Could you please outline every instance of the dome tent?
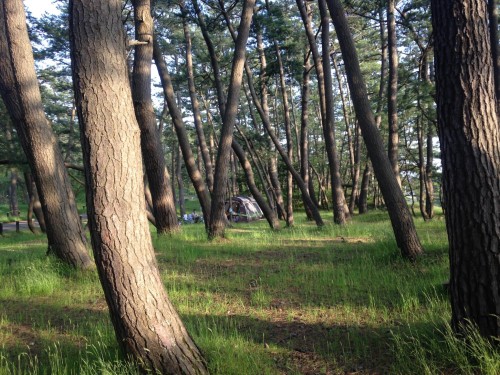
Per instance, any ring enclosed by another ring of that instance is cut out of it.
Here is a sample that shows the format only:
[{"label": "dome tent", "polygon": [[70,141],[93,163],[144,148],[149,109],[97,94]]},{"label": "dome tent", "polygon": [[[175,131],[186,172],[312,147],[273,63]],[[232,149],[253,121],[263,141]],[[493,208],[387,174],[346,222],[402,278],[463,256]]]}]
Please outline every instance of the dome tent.
[{"label": "dome tent", "polygon": [[225,206],[226,215],[230,221],[235,222],[248,222],[262,219],[264,217],[263,213],[261,209],[253,197],[243,196],[235,196],[231,198],[231,205],[229,201],[226,201]]}]

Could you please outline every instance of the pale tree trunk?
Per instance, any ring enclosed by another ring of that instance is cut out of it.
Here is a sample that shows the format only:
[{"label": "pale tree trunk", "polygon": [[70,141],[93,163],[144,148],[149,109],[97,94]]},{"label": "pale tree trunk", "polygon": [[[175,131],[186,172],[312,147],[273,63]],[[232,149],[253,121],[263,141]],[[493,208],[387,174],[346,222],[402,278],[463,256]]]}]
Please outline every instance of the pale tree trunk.
[{"label": "pale tree trunk", "polygon": [[176,102],[174,91],[170,76],[168,72],[166,64],[161,53],[160,48],[156,40],[153,41],[154,45],[153,56],[160,78],[164,94],[175,131],[183,157],[188,174],[191,180],[201,206],[206,228],[210,219],[211,198],[201,173],[197,167],[196,162],[191,147],[190,141],[182,119],[182,114]]},{"label": "pale tree trunk", "polygon": [[132,91],[136,117],[141,131],[141,146],[145,168],[151,192],[156,228],[159,235],[171,233],[178,230],[178,225],[170,178],[164,158],[161,141],[156,126],[156,118],[151,97],[151,62],[153,54],[153,20],[151,16],[150,0],[133,0],[136,41],[147,43],[135,46],[135,55],[134,59]]},{"label": "pale tree trunk", "polygon": [[19,207],[17,194],[18,182],[18,174],[16,170],[12,169],[10,173],[9,194],[9,198],[10,214],[13,216],[19,216]]},{"label": "pale tree trunk", "polygon": [[192,51],[192,46],[191,37],[187,20],[187,11],[183,0],[179,5],[181,10],[186,48],[186,64],[188,83],[189,93],[191,101],[195,127],[203,161],[205,167],[206,181],[209,190],[212,192],[213,189],[214,179],[211,160],[205,137],[195,85],[193,68]]},{"label": "pale tree trunk", "polygon": [[216,162],[214,181],[214,189],[212,197],[211,213],[210,222],[208,226],[208,238],[223,237],[226,224],[225,215],[225,209],[226,187],[228,179],[228,169],[229,155],[231,150],[233,131],[237,113],[239,97],[245,61],[246,44],[249,34],[255,0],[244,0],[240,24],[238,28],[238,35],[235,42],[235,48],[225,110],[222,120],[221,132]]},{"label": "pale tree trunk", "polygon": [[336,31],[344,60],[350,62],[345,67],[352,100],[362,134],[381,190],[389,213],[397,244],[404,258],[414,260],[423,252],[422,246],[418,237],[412,217],[401,189],[392,170],[390,162],[386,153],[383,141],[375,121],[368,98],[366,87],[361,71],[354,42],[348,26],[344,10],[339,0],[328,0],[328,6]]},{"label": "pale tree trunk", "polygon": [[397,41],[395,17],[395,0],[388,0],[387,11],[387,20],[389,67],[388,101],[388,121],[389,127],[388,150],[388,154],[394,174],[400,186],[401,186],[401,180],[399,168],[398,152],[399,140],[398,118],[397,109],[398,75],[398,62]]},{"label": "pale tree trunk", "polygon": [[80,126],[86,175],[87,201],[92,242],[99,274],[118,342],[123,351],[140,366],[153,372],[176,374],[204,374],[208,372],[200,352],[188,334],[169,300],[163,285],[157,266],[145,212],[143,208],[144,200],[142,161],[140,147],[140,130],[134,115],[133,102],[127,75],[125,56],[125,38],[121,21],[121,0],[106,1],[88,0],[84,1],[70,1],[70,33],[73,79]]},{"label": "pale tree trunk", "polygon": [[452,314],[452,325],[455,330],[463,332],[464,326],[476,325],[482,335],[498,340],[500,336],[500,255],[499,251],[500,235],[500,131],[498,121],[494,80],[494,70],[490,46],[487,5],[484,1],[464,0],[460,1],[438,0],[431,3],[435,43],[437,105],[439,132],[443,171],[443,184],[450,257],[450,290]]},{"label": "pale tree trunk", "polygon": [[44,113],[37,79],[34,67],[34,60],[26,25],[26,19],[22,0],[6,0],[0,3],[0,91],[18,133],[20,141],[27,158],[38,188],[47,225],[47,234],[50,251],[67,263],[75,267],[84,269],[93,267],[93,262],[87,251],[85,234],[81,225],[69,179],[57,142]]},{"label": "pale tree trunk", "polygon": [[[30,200],[29,205],[29,209],[35,216],[40,226],[40,230],[44,233],[46,233],[46,227],[45,220],[36,185],[31,173],[27,171],[24,173],[24,177],[28,193],[28,196]],[[31,231],[35,233],[35,228],[32,222],[32,214],[30,219],[28,216],[28,225]],[[30,216],[30,211],[27,215]]]}]

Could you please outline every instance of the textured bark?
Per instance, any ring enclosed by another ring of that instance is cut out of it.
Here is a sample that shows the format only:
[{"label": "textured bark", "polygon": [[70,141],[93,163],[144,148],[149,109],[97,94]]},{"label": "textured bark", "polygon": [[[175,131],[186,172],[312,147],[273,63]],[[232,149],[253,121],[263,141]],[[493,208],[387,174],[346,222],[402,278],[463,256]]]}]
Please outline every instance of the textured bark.
[{"label": "textured bark", "polygon": [[151,192],[153,204],[153,213],[155,218],[157,233],[161,235],[173,232],[178,230],[178,225],[170,178],[164,158],[162,146],[156,126],[156,116],[154,112],[151,96],[151,62],[153,54],[153,20],[151,16],[150,0],[133,0],[134,10],[135,32],[136,40],[147,43],[135,46],[132,89],[135,112],[141,133],[141,148],[146,172]]},{"label": "textured bark", "polygon": [[492,54],[494,74],[495,91],[497,104],[497,111],[500,117],[500,51],[498,31],[498,9],[496,0],[488,0],[489,29],[490,37],[491,54]]},{"label": "textured bark", "polygon": [[79,121],[81,127],[84,162],[86,166],[87,201],[92,242],[99,274],[119,345],[129,357],[136,361],[141,367],[162,373],[177,374],[207,374],[205,363],[198,349],[188,334],[167,296],[157,266],[145,212],[142,166],[140,147],[140,131],[135,116],[125,60],[125,38],[121,21],[121,1],[70,1],[70,31],[73,77]]},{"label": "textured bark", "polygon": [[391,165],[386,153],[382,138],[376,124],[370,105],[355,46],[341,2],[337,0],[328,0],[328,6],[336,31],[344,60],[349,62],[345,67],[352,100],[362,134],[389,213],[397,244],[401,251],[403,257],[412,260],[423,252],[413,221],[404,196],[392,171]]},{"label": "textured bark", "polygon": [[452,312],[452,326],[459,332],[465,325],[476,324],[481,334],[500,339],[500,133],[497,115],[493,65],[490,46],[487,5],[485,1],[471,0],[453,1],[449,0],[433,1],[431,2],[435,44],[437,103],[439,132],[443,170],[443,184],[450,257],[450,289]]},{"label": "textured bark", "polygon": [[47,224],[47,233],[49,248],[58,258],[77,268],[93,268],[93,262],[87,251],[85,234],[81,225],[69,179],[57,142],[44,113],[37,79],[34,67],[34,60],[26,26],[26,19],[22,0],[5,0],[0,3],[0,91],[18,133],[19,138],[39,190],[40,199]]},{"label": "textured bark", "polygon": [[154,46],[153,57],[158,70],[165,98],[178,140],[188,174],[191,180],[199,201],[202,210],[206,229],[210,218],[211,200],[209,191],[205,185],[203,177],[196,165],[196,161],[193,154],[190,141],[182,119],[182,113],[177,105],[173,88],[172,82],[158,44],[154,39]]},{"label": "textured bark", "polygon": [[180,6],[182,15],[184,33],[186,48],[186,65],[188,82],[188,86],[192,107],[194,121],[197,137],[201,152],[201,156],[205,167],[206,183],[211,192],[213,188],[214,180],[212,164],[204,133],[200,110],[195,85],[193,67],[191,34],[190,36],[189,26],[187,22],[187,11],[183,1],[178,5]]},{"label": "textured bark", "polygon": [[358,207],[359,214],[363,214],[367,212],[368,211],[367,202],[368,193],[369,185],[371,174],[371,169],[368,163],[367,164],[363,172],[362,180],[361,183]]},{"label": "textured bark", "polygon": [[388,146],[388,154],[394,174],[400,186],[401,185],[401,181],[399,169],[398,151],[399,143],[399,133],[398,124],[397,103],[398,81],[398,60],[397,41],[395,17],[395,0],[388,0],[387,11],[387,25],[388,45],[389,65],[388,104],[388,127],[389,131]]},{"label": "textured bark", "polygon": [[228,165],[232,142],[233,131],[237,113],[239,97],[243,73],[246,57],[246,45],[249,34],[255,0],[244,0],[240,23],[236,40],[227,97],[222,123],[214,177],[214,190],[212,196],[211,215],[208,227],[208,238],[223,237],[226,224],[225,210],[226,188],[228,177]]}]

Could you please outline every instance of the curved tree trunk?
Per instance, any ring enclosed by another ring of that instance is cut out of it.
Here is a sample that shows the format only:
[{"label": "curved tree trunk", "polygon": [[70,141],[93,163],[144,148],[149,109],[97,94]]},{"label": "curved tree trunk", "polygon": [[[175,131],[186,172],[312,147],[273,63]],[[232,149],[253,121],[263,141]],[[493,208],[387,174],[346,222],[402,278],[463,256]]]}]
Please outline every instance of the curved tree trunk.
[{"label": "curved tree trunk", "polygon": [[222,126],[217,156],[214,180],[214,191],[212,197],[211,213],[210,222],[208,226],[208,238],[223,237],[226,224],[225,213],[226,186],[228,178],[228,165],[232,142],[232,135],[238,107],[239,96],[246,57],[246,45],[249,34],[255,0],[244,0],[240,24],[238,28],[238,34],[235,43],[235,48],[225,110],[222,120]]},{"label": "curved tree trunk", "polygon": [[386,153],[382,138],[376,124],[367,95],[366,86],[361,72],[356,50],[354,43],[341,2],[337,0],[327,0],[328,6],[336,31],[344,60],[350,63],[345,65],[348,82],[354,107],[368,152],[388,210],[398,247],[400,248],[403,257],[412,260],[416,259],[423,251],[421,244],[416,231],[412,217],[401,189],[392,171],[391,165]]},{"label": "curved tree trunk", "polygon": [[161,143],[156,124],[156,116],[154,112],[151,96],[151,62],[153,54],[153,20],[151,16],[150,0],[133,0],[136,41],[147,43],[135,46],[132,90],[135,112],[141,131],[141,146],[145,168],[151,192],[156,228],[159,235],[173,232],[178,230],[178,224],[170,177],[165,162]]},{"label": "curved tree trunk", "polygon": [[278,219],[271,207],[267,203],[255,184],[252,168],[248,160],[242,147],[233,139],[232,147],[234,152],[238,158],[244,170],[247,181],[248,186],[252,195],[262,210],[269,224],[272,229],[276,230],[280,229],[280,224]]},{"label": "curved tree trunk", "polygon": [[210,193],[205,184],[203,177],[196,165],[196,161],[193,155],[189,138],[182,119],[182,114],[176,103],[175,96],[170,76],[168,72],[167,67],[160,50],[158,43],[155,38],[153,42],[154,46],[153,54],[154,60],[158,70],[165,98],[174,127],[187,171],[197,195],[202,210],[206,228],[208,228],[208,223],[210,219],[211,201]]},{"label": "curved tree trunk", "polygon": [[192,107],[195,127],[203,161],[205,167],[206,183],[211,193],[213,189],[214,180],[212,164],[208,147],[206,141],[201,116],[198,99],[196,93],[193,68],[192,51],[192,46],[191,37],[187,20],[187,12],[183,0],[179,5],[181,9],[186,47],[186,65],[189,91]]},{"label": "curved tree trunk", "polygon": [[35,228],[32,222],[32,214],[34,214],[40,226],[40,230],[44,233],[46,233],[46,226],[42,208],[39,198],[35,182],[30,172],[25,172],[24,177],[29,199],[29,207],[28,218],[28,225],[31,231],[35,233]]},{"label": "curved tree trunk", "polygon": [[23,4],[21,0],[5,0],[0,3],[0,91],[18,133],[21,144],[26,155],[40,195],[40,199],[47,224],[47,233],[49,248],[58,258],[77,268],[92,268],[94,264],[87,251],[85,234],[81,225],[69,179],[57,141],[45,116],[34,66],[33,54],[28,35]]},{"label": "curved tree trunk", "polygon": [[452,313],[452,325],[457,332],[471,324],[476,325],[484,337],[500,338],[500,254],[499,250],[500,236],[500,131],[497,114],[493,67],[491,55],[486,2],[469,0],[456,1],[446,0],[433,0],[431,4],[433,26],[435,35],[436,78],[438,119],[443,171],[443,184],[446,207],[446,220],[450,251],[450,289]]},{"label": "curved tree trunk", "polygon": [[164,288],[157,266],[145,212],[141,153],[140,148],[140,131],[135,117],[125,61],[125,38],[121,21],[121,1],[70,1],[70,36],[74,87],[80,125],[86,175],[87,199],[92,242],[99,274],[119,345],[123,351],[141,366],[154,372],[176,374],[206,374],[207,370],[199,350],[190,337],[170,302]]}]

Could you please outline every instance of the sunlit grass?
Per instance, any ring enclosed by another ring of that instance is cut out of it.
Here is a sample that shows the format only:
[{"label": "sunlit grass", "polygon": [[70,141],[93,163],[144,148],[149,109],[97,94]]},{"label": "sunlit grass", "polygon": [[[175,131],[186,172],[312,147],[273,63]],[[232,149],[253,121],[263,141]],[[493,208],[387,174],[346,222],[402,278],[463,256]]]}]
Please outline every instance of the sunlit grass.
[{"label": "sunlit grass", "polygon": [[[276,232],[270,230],[265,221],[235,225],[228,229],[224,240],[207,241],[202,224],[184,225],[181,232],[168,237],[153,238],[160,269],[169,296],[207,359],[212,374],[379,373],[498,373],[498,351],[471,331],[473,339],[466,344],[452,335],[446,323],[449,319],[449,304],[442,284],[448,279],[447,242],[443,219],[438,218],[428,223],[415,219],[426,254],[414,264],[403,261],[396,247],[386,213],[377,211],[364,216],[355,216],[349,225],[338,227],[329,222],[319,230],[301,214],[296,215],[296,226]],[[138,371],[121,357],[96,273],[78,273],[45,255],[45,237],[23,233],[8,235],[0,241],[0,374],[132,374]]]}]

